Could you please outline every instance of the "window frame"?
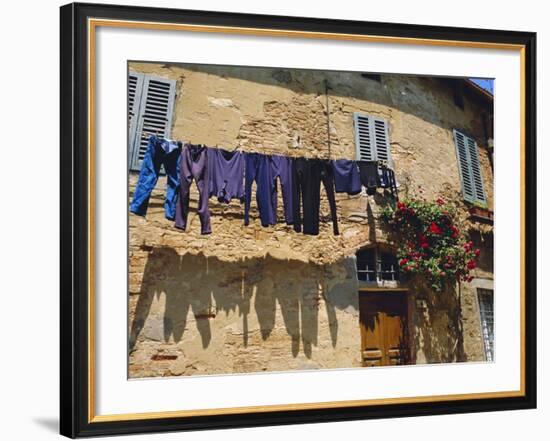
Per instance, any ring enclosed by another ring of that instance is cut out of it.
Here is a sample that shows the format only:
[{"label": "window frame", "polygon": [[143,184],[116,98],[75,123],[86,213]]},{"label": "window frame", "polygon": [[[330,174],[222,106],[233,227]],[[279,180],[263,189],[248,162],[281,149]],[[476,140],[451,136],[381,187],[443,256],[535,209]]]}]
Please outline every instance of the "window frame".
[{"label": "window frame", "polygon": [[[401,282],[401,278],[397,256],[391,251],[382,250],[377,245],[372,247],[366,247],[359,250],[355,253],[356,261],[355,269],[356,268],[357,279],[359,283],[378,285],[391,284],[398,284]],[[358,264],[359,262],[358,254],[362,252],[373,252],[372,258],[374,265],[374,269],[369,269],[368,264],[365,269],[360,269]],[[385,255],[390,255],[395,262],[395,269],[388,271],[382,271],[383,264],[388,264],[388,261],[384,262],[382,258]],[[385,279],[380,276],[384,273],[389,273],[392,275],[392,279]],[[363,274],[365,272],[367,280],[362,280],[359,278],[359,274]],[[374,280],[369,280],[369,275],[374,275]]]},{"label": "window frame", "polygon": [[[479,313],[481,338],[483,345],[485,361],[494,362],[495,358],[494,333],[494,289],[476,287],[476,293]],[[487,327],[487,336],[485,331],[484,322],[487,323],[487,320],[485,306],[487,303],[482,301],[482,296],[491,296],[491,301],[490,305],[491,309],[490,314],[491,314],[490,323],[490,336],[489,334],[489,330]]]}]

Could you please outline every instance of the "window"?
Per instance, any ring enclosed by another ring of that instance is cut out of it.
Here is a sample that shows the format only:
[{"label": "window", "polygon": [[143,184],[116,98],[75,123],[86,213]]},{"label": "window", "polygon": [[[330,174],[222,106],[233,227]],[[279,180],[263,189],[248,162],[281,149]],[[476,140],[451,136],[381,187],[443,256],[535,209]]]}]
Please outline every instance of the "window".
[{"label": "window", "polygon": [[129,130],[128,137],[129,165],[131,170],[139,170],[147,148],[148,139],[151,134],[155,134],[162,139],[170,137],[171,124],[174,107],[176,81],[138,73],[130,72],[128,79],[128,123]]},{"label": "window", "polygon": [[461,109],[464,110],[464,85],[463,80],[454,80],[453,83],[453,94],[454,104]]},{"label": "window", "polygon": [[480,316],[482,337],[486,359],[488,361],[494,361],[494,318],[493,295],[493,290],[477,288],[480,311]]},{"label": "window", "polygon": [[481,171],[477,144],[473,139],[454,129],[454,137],[460,177],[461,181],[463,196],[466,201],[474,203],[479,203],[486,207],[486,198]]},{"label": "window", "polygon": [[392,253],[380,251],[378,248],[367,248],[357,252],[356,257],[357,274],[358,280],[366,282],[397,281],[399,280],[399,268],[396,256]]},{"label": "window", "polygon": [[356,155],[357,160],[372,161],[385,161],[391,165],[391,159],[388,124],[386,120],[366,114],[356,112],[354,115],[354,127],[355,133]]},{"label": "window", "polygon": [[361,76],[362,77],[366,79],[369,79],[377,82],[381,82],[381,76],[380,74],[376,74],[362,73]]}]

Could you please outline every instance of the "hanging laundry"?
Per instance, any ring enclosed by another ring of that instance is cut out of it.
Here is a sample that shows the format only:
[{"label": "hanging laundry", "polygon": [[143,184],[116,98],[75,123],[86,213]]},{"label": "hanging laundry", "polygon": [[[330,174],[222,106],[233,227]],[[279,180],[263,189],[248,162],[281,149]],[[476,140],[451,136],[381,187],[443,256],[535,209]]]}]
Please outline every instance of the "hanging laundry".
[{"label": "hanging laundry", "polygon": [[397,186],[395,178],[395,174],[392,169],[384,166],[379,166],[379,179],[381,188],[389,188],[393,197],[397,197]]},{"label": "hanging laundry", "polygon": [[361,192],[361,182],[359,170],[356,162],[352,160],[342,159],[332,161],[331,160],[335,184],[335,191],[338,193],[346,193],[350,195],[355,195]]},{"label": "hanging laundry", "polygon": [[238,199],[244,202],[244,155],[238,151],[231,152],[221,149],[210,148],[208,151],[209,175],[209,192],[210,196],[215,196],[219,202],[229,203],[231,199]]},{"label": "hanging laundry", "polygon": [[319,235],[320,197],[320,187],[322,182],[326,192],[329,203],[333,225],[333,231],[335,235],[339,234],[338,229],[334,188],[334,179],[331,163],[327,161],[316,159],[296,158],[292,160],[293,180],[293,202],[294,230],[305,234],[314,235]]},{"label": "hanging laundry", "polygon": [[274,217],[269,222],[273,224],[277,223],[278,191],[277,178],[279,178],[282,193],[285,222],[289,225],[293,225],[293,213],[292,190],[292,159],[286,156],[273,155],[268,158],[270,158],[271,170],[271,191],[272,207],[271,211]]},{"label": "hanging laundry", "polygon": [[[333,235],[339,235],[337,216],[337,211],[335,197],[335,189],[333,169],[330,161],[326,160],[320,160],[320,177],[326,192],[329,204],[333,226]],[[319,208],[317,210],[319,213]]]},{"label": "hanging laundry", "polygon": [[266,227],[275,223],[275,216],[273,212],[272,201],[272,193],[271,164],[268,156],[258,153],[245,153],[245,192],[244,225],[249,225],[249,214],[251,202],[253,182],[256,182],[256,199],[258,208],[260,215],[261,225]]},{"label": "hanging laundry", "polygon": [[175,227],[186,230],[189,207],[190,186],[194,178],[199,192],[198,211],[201,224],[201,234],[211,234],[210,213],[208,205],[209,193],[209,178],[208,151],[206,147],[202,145],[198,145],[186,144],[181,152],[179,168],[180,176],[179,196],[176,209],[176,218]]},{"label": "hanging laundry", "polygon": [[181,143],[170,140],[157,138],[154,134],[149,138],[147,148],[142,163],[138,180],[130,207],[131,212],[141,216],[145,216],[147,211],[150,196],[158,180],[160,174],[161,166],[163,166],[167,176],[167,182],[165,200],[164,205],[165,217],[170,220],[174,220],[175,216],[178,187],[178,168],[177,164],[181,149]]},{"label": "hanging laundry", "polygon": [[378,189],[379,184],[378,165],[376,161],[358,161],[360,176],[361,184],[366,187],[368,196],[375,194],[377,187]]}]

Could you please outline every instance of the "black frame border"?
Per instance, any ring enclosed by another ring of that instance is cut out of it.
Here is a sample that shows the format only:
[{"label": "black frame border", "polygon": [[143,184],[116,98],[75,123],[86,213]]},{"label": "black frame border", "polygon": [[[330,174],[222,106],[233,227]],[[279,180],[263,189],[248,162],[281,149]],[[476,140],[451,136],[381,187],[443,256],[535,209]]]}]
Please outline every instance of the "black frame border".
[{"label": "black frame border", "polygon": [[[491,411],[536,408],[536,214],[536,33],[511,31],[339,20],[143,7],[73,3],[60,7],[60,386],[60,433],[70,438],[106,435],[290,424]],[[253,28],[336,33],[524,45],[525,55],[525,128],[524,213],[525,329],[525,396],[334,408],[216,415],[102,422],[88,422],[88,246],[88,125],[87,18],[95,18]]]}]

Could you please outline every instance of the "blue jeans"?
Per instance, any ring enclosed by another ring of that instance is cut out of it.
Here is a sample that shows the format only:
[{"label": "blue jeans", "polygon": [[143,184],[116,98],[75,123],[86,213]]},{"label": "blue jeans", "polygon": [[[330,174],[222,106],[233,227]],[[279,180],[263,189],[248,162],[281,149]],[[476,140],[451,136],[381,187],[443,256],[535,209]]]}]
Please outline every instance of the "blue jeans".
[{"label": "blue jeans", "polygon": [[162,164],[167,176],[167,183],[165,200],[164,205],[165,213],[165,217],[170,220],[174,220],[175,217],[179,183],[178,174],[178,161],[181,149],[176,142],[157,138],[154,134],[149,140],[147,149],[142,163],[138,181],[130,207],[131,212],[141,216],[145,216],[147,211],[150,195],[158,180]]}]

